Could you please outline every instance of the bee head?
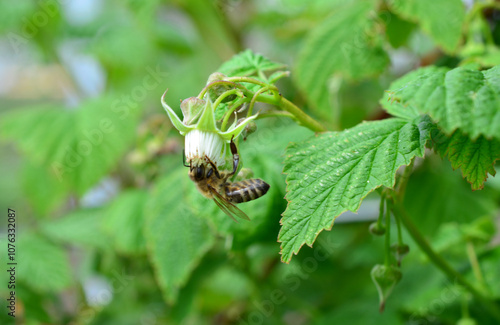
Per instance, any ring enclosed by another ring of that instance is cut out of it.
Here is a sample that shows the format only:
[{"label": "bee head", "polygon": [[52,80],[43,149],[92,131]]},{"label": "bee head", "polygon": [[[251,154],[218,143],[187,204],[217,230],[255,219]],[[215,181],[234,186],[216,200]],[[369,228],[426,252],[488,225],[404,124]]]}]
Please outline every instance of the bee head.
[{"label": "bee head", "polygon": [[205,167],[204,165],[200,165],[196,167],[194,167],[194,176],[195,180],[199,181],[205,178]]},{"label": "bee head", "polygon": [[192,180],[196,182],[202,181],[211,178],[214,174],[219,178],[220,178],[220,174],[218,173],[217,168],[214,164],[209,161],[207,162],[194,162],[196,163],[191,162],[189,175],[191,179]]}]

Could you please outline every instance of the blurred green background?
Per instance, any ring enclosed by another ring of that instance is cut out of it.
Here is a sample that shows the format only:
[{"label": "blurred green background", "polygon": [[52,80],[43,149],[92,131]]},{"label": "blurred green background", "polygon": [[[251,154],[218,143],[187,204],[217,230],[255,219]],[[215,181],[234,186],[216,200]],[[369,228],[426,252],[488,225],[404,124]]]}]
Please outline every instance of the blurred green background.
[{"label": "blurred green background", "polygon": [[[366,120],[386,117],[377,103],[392,80],[419,66],[433,64],[456,67],[460,56],[437,43],[419,24],[393,12],[384,1],[350,0],[375,5],[367,18],[375,22],[374,34],[390,60],[379,73],[357,76],[334,75],[329,90],[331,106],[320,109],[308,103],[294,76],[295,64],[307,46],[310,32],[333,14],[342,19],[341,1],[179,0],[64,0],[34,1],[0,1],[0,72],[1,208],[6,216],[7,207],[16,210],[17,316],[14,322],[3,306],[0,315],[1,324],[455,324],[462,318],[470,297],[436,270],[404,233],[412,251],[402,262],[403,278],[388,301],[384,314],[378,312],[378,295],[370,279],[370,268],[384,259],[383,239],[369,235],[368,226],[378,215],[378,199],[369,195],[358,214],[341,215],[331,232],[322,232],[313,248],[304,247],[289,265],[279,262],[279,219],[286,206],[282,159],[287,143],[307,138],[312,132],[280,117],[258,122],[258,132],[241,145],[241,157],[255,175],[271,184],[271,191],[260,199],[241,206],[253,221],[236,224],[196,191],[182,165],[183,138],[172,127],[160,104],[160,97],[168,87],[167,102],[178,111],[180,100],[199,94],[210,74],[235,54],[247,48],[289,66],[293,76],[278,83],[281,93],[330,129],[344,129]],[[437,250],[468,277],[473,277],[467,245],[476,247],[485,286],[500,300],[500,254],[497,231],[500,182],[492,177],[482,191],[472,192],[469,185],[438,156],[430,153],[425,162],[420,161],[408,187],[407,209]],[[489,29],[492,45],[483,62],[500,62],[496,47],[500,38],[500,10],[488,10],[470,24]],[[478,324],[494,324],[478,305],[470,304],[469,311]],[[2,269],[6,262],[6,221],[1,222]],[[0,272],[0,295],[7,297],[7,272]],[[464,1],[464,11],[470,12],[471,1]],[[348,31],[351,23],[347,19],[340,28]]]}]

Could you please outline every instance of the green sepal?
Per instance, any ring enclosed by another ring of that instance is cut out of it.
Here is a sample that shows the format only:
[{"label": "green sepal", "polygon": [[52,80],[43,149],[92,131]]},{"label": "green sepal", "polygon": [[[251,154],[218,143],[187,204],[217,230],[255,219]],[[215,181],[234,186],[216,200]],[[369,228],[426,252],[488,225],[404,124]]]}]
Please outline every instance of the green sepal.
[{"label": "green sepal", "polygon": [[236,138],[241,134],[247,124],[248,124],[257,117],[258,113],[247,118],[240,122],[240,124],[236,125],[236,121],[226,132],[219,132],[219,135],[226,141],[230,141],[233,137]]},{"label": "green sepal", "polygon": [[201,131],[214,132],[218,133],[218,130],[216,126],[215,116],[212,104],[210,100],[207,100],[206,103],[204,110],[195,127],[197,129]]},{"label": "green sepal", "polygon": [[186,126],[180,119],[173,110],[165,101],[165,96],[168,90],[166,90],[161,99],[162,106],[163,106],[175,128],[183,135],[187,134],[187,133],[195,128],[194,126]]}]

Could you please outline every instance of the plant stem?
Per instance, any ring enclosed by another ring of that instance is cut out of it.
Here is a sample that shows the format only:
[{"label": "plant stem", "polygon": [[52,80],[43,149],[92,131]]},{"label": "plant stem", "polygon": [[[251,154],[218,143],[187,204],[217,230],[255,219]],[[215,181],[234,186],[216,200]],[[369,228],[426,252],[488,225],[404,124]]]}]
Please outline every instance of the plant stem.
[{"label": "plant stem", "polygon": [[382,227],[382,220],[384,216],[384,208],[386,200],[385,190],[381,195],[379,207],[379,215],[377,221],[377,225],[378,229],[381,229]]},{"label": "plant stem", "polygon": [[437,253],[433,249],[406,213],[403,204],[404,196],[407,184],[413,168],[414,159],[405,169],[405,170],[399,181],[396,194],[394,191],[392,197],[393,201],[392,210],[396,218],[400,219],[412,238],[419,247],[426,255],[433,264],[437,267],[452,280],[455,280],[464,287],[485,306],[493,317],[500,321],[500,309],[491,300],[486,297],[463,277],[463,276],[454,269]]},{"label": "plant stem", "polygon": [[225,115],[221,125],[221,129],[222,131],[226,131],[226,127],[230,117],[234,111],[237,108],[248,100],[248,99],[244,97],[239,99],[238,99],[231,107]]},{"label": "plant stem", "polygon": [[397,228],[398,236],[398,243],[400,246],[403,245],[402,232],[401,225],[401,221],[399,217],[400,216],[395,216]]},{"label": "plant stem", "polygon": [[287,117],[293,119],[294,121],[298,121],[297,120],[294,115],[286,111],[268,111],[264,113],[259,113],[259,115],[255,118],[257,119],[261,119],[269,117]]},{"label": "plant stem", "polygon": [[391,255],[390,240],[390,230],[391,226],[390,217],[390,208],[391,208],[390,204],[391,200],[385,200],[386,205],[385,218],[385,225],[386,229],[385,238],[385,266],[388,267],[390,266]]},{"label": "plant stem", "polygon": [[500,321],[500,309],[492,301],[487,298],[471,284],[459,273],[450,266],[440,255],[435,252],[414,224],[403,208],[401,202],[396,202],[393,206],[393,212],[398,215],[406,229],[422,251],[425,253],[429,260],[452,280],[455,280],[464,287],[485,306],[493,317]]},{"label": "plant stem", "polygon": [[278,91],[277,87],[273,85],[270,85],[266,83],[261,81],[254,78],[248,77],[228,77],[230,78],[225,78],[226,81],[237,83],[241,82],[252,83],[258,85],[262,87],[269,87],[270,90],[273,90]]},{"label": "plant stem", "polygon": [[406,190],[407,184],[411,175],[411,173],[413,169],[415,158],[410,162],[410,164],[406,166],[402,176],[400,177],[398,186],[397,188],[397,192],[398,198],[401,203],[403,202]]},{"label": "plant stem", "polygon": [[[280,95],[278,90],[275,86],[264,83],[256,79],[248,77],[230,77],[223,81],[215,81],[205,86],[199,94],[198,98],[202,99],[208,90],[210,88],[216,85],[220,85],[224,84],[237,88],[242,91],[245,96],[252,99],[256,95],[255,101],[257,101],[274,105],[292,114],[300,125],[306,127],[315,132],[323,132],[327,131],[325,127],[309,116],[290,101]],[[244,82],[256,84],[274,93],[274,95],[259,94],[248,90],[247,88],[240,84],[240,82]]]},{"label": "plant stem", "polygon": [[214,109],[216,109],[221,102],[227,97],[234,94],[239,96],[240,98],[243,97],[243,93],[238,89],[232,89],[221,94],[216,100],[213,105]]},{"label": "plant stem", "polygon": [[474,274],[477,280],[483,289],[484,287],[485,289],[485,283],[484,278],[481,271],[473,243],[471,240],[467,240],[466,248],[468,257]]},{"label": "plant stem", "polygon": [[258,97],[260,95],[265,92],[269,90],[269,87],[264,87],[255,92],[255,93],[250,102],[247,114],[247,117],[250,117],[252,114],[253,108],[255,104],[256,100]]},{"label": "plant stem", "polygon": [[320,124],[309,116],[299,108],[285,98],[280,95],[277,100],[275,97],[267,95],[260,95],[257,99],[258,101],[274,105],[294,115],[298,122],[305,127],[306,127],[315,132],[323,132],[327,131],[325,127]]}]

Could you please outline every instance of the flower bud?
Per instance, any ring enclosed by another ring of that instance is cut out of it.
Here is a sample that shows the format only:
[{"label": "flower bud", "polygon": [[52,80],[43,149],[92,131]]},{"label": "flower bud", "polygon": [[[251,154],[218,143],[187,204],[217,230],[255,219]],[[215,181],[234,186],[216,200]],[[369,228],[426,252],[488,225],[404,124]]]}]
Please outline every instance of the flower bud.
[{"label": "flower bud", "polygon": [[402,273],[397,267],[393,266],[389,266],[377,264],[372,268],[371,273],[371,277],[377,289],[379,296],[379,309],[382,313],[385,307],[385,303],[395,286],[402,278]]},{"label": "flower bud", "polygon": [[[249,135],[253,133],[257,130],[257,126],[255,122],[253,121],[247,124],[242,132],[242,136],[244,141],[246,140]],[[240,122],[239,120],[238,123]]]},{"label": "flower bud", "polygon": [[[225,92],[234,88],[231,85],[227,84],[219,84],[213,86],[209,88],[208,93],[209,97],[212,102],[215,102],[219,96]],[[218,81],[224,81],[227,76],[219,72],[215,72],[210,75],[207,81],[207,85],[213,82]],[[226,97],[222,100],[222,103],[225,103],[234,100],[237,96],[233,94]]]},{"label": "flower bud", "polygon": [[182,101],[180,107],[182,111],[183,115],[183,123],[187,125],[194,124],[196,120],[201,114],[206,105],[206,101],[195,97],[191,97]]},{"label": "flower bud", "polygon": [[372,222],[374,223],[370,224],[369,229],[370,233],[377,236],[381,236],[385,234],[385,228],[384,226],[380,224],[380,225],[376,222]]},{"label": "flower bud", "polygon": [[398,262],[398,266],[400,266],[402,258],[407,255],[407,254],[409,251],[409,246],[405,244],[395,244],[391,245],[391,251],[394,255],[396,259]]}]

